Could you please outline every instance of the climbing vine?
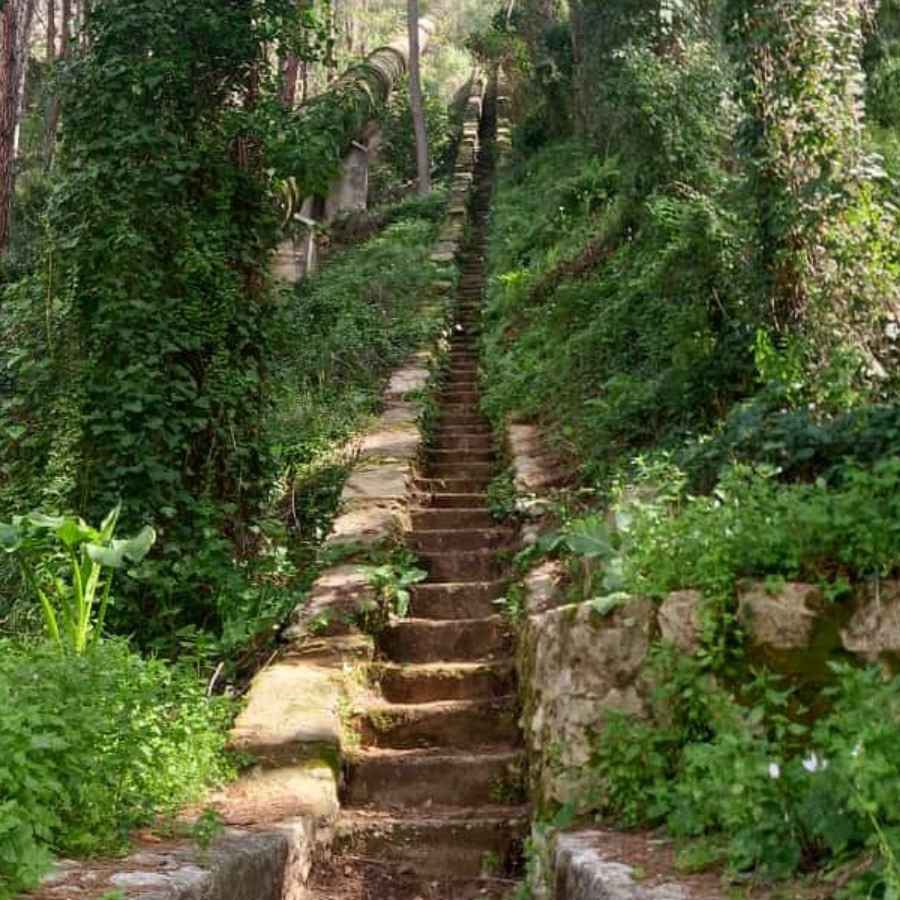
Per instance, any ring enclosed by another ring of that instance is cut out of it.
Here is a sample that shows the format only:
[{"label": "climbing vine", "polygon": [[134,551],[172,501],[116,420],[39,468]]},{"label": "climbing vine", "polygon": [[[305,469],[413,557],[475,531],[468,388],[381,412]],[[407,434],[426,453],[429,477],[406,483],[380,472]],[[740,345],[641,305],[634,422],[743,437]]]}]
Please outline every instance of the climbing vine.
[{"label": "climbing vine", "polygon": [[[274,309],[266,271],[277,226],[268,194],[267,136],[274,126],[269,99],[277,86],[267,66],[266,48],[298,6],[283,0],[256,3],[164,0],[99,0],[86,20],[80,53],[69,62],[58,84],[65,117],[54,189],[36,270],[7,293],[2,340],[14,379],[4,407],[0,477],[5,505],[40,505],[80,511],[95,519],[120,501],[127,529],[151,519],[159,530],[158,566],[129,615],[206,622],[215,616],[215,570],[252,542],[251,522],[265,496],[269,464],[262,424],[267,406],[267,350]],[[311,4],[301,4],[307,30],[316,27]]]}]

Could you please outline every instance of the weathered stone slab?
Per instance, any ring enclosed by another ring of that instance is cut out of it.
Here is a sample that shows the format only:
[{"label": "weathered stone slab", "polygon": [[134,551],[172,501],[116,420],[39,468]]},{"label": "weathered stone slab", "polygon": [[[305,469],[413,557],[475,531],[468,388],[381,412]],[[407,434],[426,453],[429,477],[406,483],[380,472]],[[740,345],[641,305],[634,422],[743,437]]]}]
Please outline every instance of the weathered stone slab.
[{"label": "weathered stone slab", "polygon": [[848,622],[841,630],[841,638],[844,648],[870,663],[881,661],[884,656],[900,656],[900,581],[894,580],[867,581],[858,587],[853,604],[853,611]]},{"label": "weathered stone slab", "polygon": [[607,858],[595,844],[592,831],[559,835],[556,840],[555,857],[555,887],[554,900],[689,900],[690,894],[683,885],[668,883],[650,886],[641,884],[635,880],[633,867]]},{"label": "weathered stone slab", "polygon": [[804,650],[810,647],[824,608],[824,602],[820,588],[814,585],[799,583],[786,583],[776,588],[770,588],[763,585],[753,585],[739,589],[738,621],[747,631],[752,644],[777,651]]},{"label": "weathered stone slab", "polygon": [[402,501],[406,497],[410,476],[410,466],[405,463],[396,463],[391,462],[384,464],[357,468],[353,471],[345,484],[341,497],[342,504],[358,500]]},{"label": "weathered stone slab", "polygon": [[525,600],[525,611],[530,617],[547,611],[558,605],[560,584],[564,576],[564,569],[562,563],[557,560],[548,560],[531,569],[523,580]]},{"label": "weathered stone slab", "polygon": [[421,436],[417,427],[407,423],[391,428],[380,428],[370,431],[363,437],[358,449],[358,457],[361,462],[375,459],[408,460],[413,460],[417,458],[421,444]]},{"label": "weathered stone slab", "polygon": [[341,690],[338,673],[325,669],[286,661],[278,663],[259,673],[253,681],[245,707],[238,716],[231,733],[231,745],[234,749],[253,753],[262,764],[272,766],[288,765],[314,756],[324,747],[339,748],[341,741],[341,722],[339,712]]},{"label": "weathered stone slab", "polygon": [[406,366],[396,371],[392,376],[384,393],[385,398],[402,398],[408,393],[424,389],[428,384],[430,377],[430,371],[425,364]]},{"label": "weathered stone slab", "polygon": [[656,627],[655,608],[649,600],[634,598],[603,617],[588,603],[564,605],[529,618],[525,643],[530,657],[525,662],[525,677],[531,684],[526,735],[536,764],[531,776],[541,802],[568,802],[585,798],[587,787],[585,764],[591,755],[592,735],[601,731],[604,713],[612,709],[642,713],[643,668]]},{"label": "weathered stone slab", "polygon": [[287,641],[301,640],[310,635],[334,635],[352,630],[354,617],[361,604],[374,598],[374,591],[370,584],[369,567],[356,564],[348,564],[334,567],[324,571],[319,575],[309,595],[304,602],[293,611],[290,625],[282,634]]},{"label": "weathered stone slab", "polygon": [[702,645],[702,622],[701,613],[703,602],[703,594],[695,590],[681,590],[669,594],[658,609],[658,620],[661,638],[685,654],[692,655],[698,652]]},{"label": "weathered stone slab", "polygon": [[357,501],[334,520],[331,533],[324,543],[325,549],[333,549],[339,547],[348,549],[343,558],[351,558],[365,554],[373,548],[399,537],[408,526],[408,512],[405,506],[399,502]]},{"label": "weathered stone slab", "polygon": [[226,823],[233,825],[257,825],[275,823],[300,816],[311,816],[318,822],[333,822],[339,813],[338,786],[340,775],[340,761],[336,750],[330,753],[320,745],[316,748],[328,758],[312,758],[299,762],[288,768],[269,769],[258,767],[221,792],[212,801]]},{"label": "weathered stone slab", "polygon": [[201,852],[193,841],[170,841],[143,847],[116,863],[116,871],[110,871],[109,861],[66,862],[60,863],[41,887],[41,895],[66,900],[98,900],[114,891],[124,892],[125,897],[139,897],[143,900],[301,900],[305,895],[304,888],[312,862],[316,841],[317,823],[313,817],[303,817],[280,823],[266,831],[248,831],[230,828],[207,849]]}]

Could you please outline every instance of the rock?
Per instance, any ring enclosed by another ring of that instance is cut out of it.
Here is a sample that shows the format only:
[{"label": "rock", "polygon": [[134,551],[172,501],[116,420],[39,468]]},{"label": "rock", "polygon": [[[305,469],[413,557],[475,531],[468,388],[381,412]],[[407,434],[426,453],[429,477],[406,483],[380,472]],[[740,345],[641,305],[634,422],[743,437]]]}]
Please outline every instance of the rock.
[{"label": "rock", "polygon": [[635,597],[606,616],[599,615],[589,603],[565,605],[529,618],[525,641],[524,680],[531,688],[526,711],[526,736],[534,762],[532,780],[539,804],[584,799],[590,781],[583,768],[591,753],[593,736],[601,730],[604,713],[612,709],[642,713],[643,670],[655,628],[655,608],[651,601]]},{"label": "rock", "polygon": [[335,549],[341,547],[346,549],[345,559],[364,555],[376,546],[399,538],[403,531],[408,528],[408,511],[405,505],[395,502],[367,501],[358,501],[337,516],[333,523],[331,532],[324,543],[325,549]]},{"label": "rock", "polygon": [[762,648],[778,651],[804,650],[810,648],[824,610],[824,600],[820,589],[815,585],[800,583],[786,583],[776,588],[769,588],[758,583],[741,589],[738,596],[738,621],[747,631],[752,644]]},{"label": "rock", "polygon": [[701,613],[703,601],[702,593],[695,590],[683,590],[670,593],[660,606],[657,615],[661,638],[685,654],[694,655],[702,648],[702,628]]},{"label": "rock", "polygon": [[559,835],[556,841],[555,856],[555,900],[689,900],[690,894],[684,886],[674,883],[643,885],[635,880],[631,866],[606,858],[602,850],[596,847],[592,831]]},{"label": "rock", "polygon": [[374,599],[375,593],[370,583],[370,567],[357,564],[346,564],[324,570],[317,578],[310,593],[303,603],[294,609],[289,627],[281,635],[286,641],[299,641],[310,635],[315,636],[341,634],[353,630],[356,615],[361,605]]},{"label": "rock", "polygon": [[530,616],[545,612],[559,604],[559,586],[565,574],[563,565],[557,560],[548,560],[531,569],[523,579],[525,611]]},{"label": "rock", "polygon": [[384,392],[385,399],[401,399],[411,392],[423,390],[430,380],[430,371],[424,360],[405,365],[405,366],[394,372]]},{"label": "rock", "polygon": [[358,458],[362,461],[367,461],[375,459],[389,460],[413,460],[417,458],[421,444],[421,437],[419,431],[415,426],[406,424],[391,428],[379,428],[369,432],[363,437],[358,449]]},{"label": "rock", "polygon": [[375,500],[392,500],[401,501],[405,499],[410,477],[410,464],[389,462],[384,464],[355,469],[345,484],[341,497],[343,504],[359,499]]},{"label": "rock", "polygon": [[851,617],[840,633],[842,644],[846,650],[861,657],[866,663],[884,662],[895,663],[900,655],[900,580],[877,580],[866,582],[858,588],[853,604]]},{"label": "rock", "polygon": [[237,718],[231,732],[230,744],[233,749],[252,753],[263,765],[277,767],[308,759],[312,755],[321,757],[323,746],[336,749],[341,746],[342,728],[340,713],[341,684],[339,674],[327,669],[285,661],[273,665],[259,673],[253,680],[246,705]]}]

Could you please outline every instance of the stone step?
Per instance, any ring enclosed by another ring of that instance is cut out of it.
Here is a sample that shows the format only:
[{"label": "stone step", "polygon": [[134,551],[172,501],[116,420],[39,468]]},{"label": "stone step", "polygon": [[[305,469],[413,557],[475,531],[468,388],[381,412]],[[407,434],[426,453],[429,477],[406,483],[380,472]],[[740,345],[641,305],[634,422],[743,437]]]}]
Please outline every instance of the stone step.
[{"label": "stone step", "polygon": [[417,488],[421,492],[417,500],[419,509],[470,509],[487,507],[487,499],[484,491],[439,492],[426,490],[422,488]]},{"label": "stone step", "polygon": [[474,494],[483,493],[487,484],[487,480],[476,478],[442,478],[438,479],[424,476],[414,476],[413,483],[416,490],[432,494]]},{"label": "stone step", "polygon": [[438,394],[437,399],[438,403],[478,403],[480,399],[481,395],[477,388],[470,388],[462,387],[458,386],[447,386]]},{"label": "stone step", "polygon": [[478,401],[439,400],[440,405],[439,420],[443,420],[446,416],[469,415],[481,417],[483,415]]},{"label": "stone step", "polygon": [[496,659],[512,653],[512,642],[507,620],[497,614],[482,618],[445,620],[425,619],[404,619],[391,623],[379,633],[377,640],[378,647],[391,661],[408,664],[445,662],[467,662]]},{"label": "stone step", "polygon": [[462,426],[468,428],[472,428],[483,427],[490,431],[490,423],[486,416],[482,413],[475,412],[471,413],[456,413],[446,412],[442,410],[438,415],[436,424],[440,428],[446,426]]},{"label": "stone step", "polygon": [[432,809],[425,815],[399,815],[395,812],[347,811],[336,824],[334,849],[357,857],[378,858],[405,863],[418,877],[437,878],[473,878],[483,873],[495,876],[515,876],[521,871],[523,843],[527,826],[526,810],[520,807],[484,807],[476,810],[449,810]]},{"label": "stone step", "polygon": [[500,579],[490,581],[478,582],[449,582],[434,584],[419,584],[411,587],[410,613],[417,618],[456,619],[476,618],[491,615],[497,611],[497,606],[494,601],[504,597],[509,589],[508,581]]},{"label": "stone step", "polygon": [[410,900],[511,900],[518,883],[513,878],[500,878],[489,873],[469,878],[436,878],[418,875],[412,866],[407,863],[348,856],[332,858],[329,863],[322,861],[313,866],[302,896],[306,900]]},{"label": "stone step", "polygon": [[473,422],[461,423],[457,424],[451,423],[438,424],[433,431],[434,437],[448,438],[466,436],[484,436],[493,437],[493,430],[489,421],[484,419]]},{"label": "stone step", "polygon": [[510,660],[488,662],[447,662],[411,665],[402,665],[394,663],[380,663],[372,665],[383,696],[389,703],[427,703],[451,700],[461,700],[503,696],[514,692],[516,682],[514,665]]},{"label": "stone step", "polygon": [[471,454],[480,454],[482,461],[497,460],[497,448],[491,434],[469,435],[465,434],[455,435],[442,434],[439,440],[436,435],[430,440],[427,452],[429,456],[437,461],[440,454],[455,459],[462,455],[469,459]]},{"label": "stone step", "polygon": [[461,455],[456,461],[450,462],[436,461],[430,457],[427,461],[425,476],[433,479],[464,478],[472,480],[479,480],[486,485],[497,473],[497,467],[494,462],[486,461],[471,460]]},{"label": "stone step", "polygon": [[498,558],[495,551],[476,550],[461,552],[422,552],[417,555],[419,563],[425,568],[432,583],[459,583],[497,580],[503,575],[506,567]]},{"label": "stone step", "polygon": [[498,527],[495,522],[492,526],[486,528],[470,527],[426,530],[420,528],[410,533],[408,543],[416,552],[445,552],[483,550],[494,550],[510,544],[511,536],[509,530]]},{"label": "stone step", "polygon": [[494,528],[497,522],[486,509],[476,507],[469,509],[435,509],[415,510],[411,511],[412,532],[423,531],[486,528]]},{"label": "stone step", "polygon": [[383,809],[397,807],[426,806],[478,806],[490,801],[501,802],[512,791],[519,791],[523,761],[521,753],[511,749],[505,750],[457,752],[412,750],[388,751],[370,749],[353,755],[347,761],[345,768],[346,781],[341,801],[345,807],[371,807]]},{"label": "stone step", "polygon": [[422,704],[384,704],[369,708],[359,719],[362,746],[401,749],[442,746],[459,748],[485,745],[515,745],[519,738],[514,696],[503,698],[431,702]]}]

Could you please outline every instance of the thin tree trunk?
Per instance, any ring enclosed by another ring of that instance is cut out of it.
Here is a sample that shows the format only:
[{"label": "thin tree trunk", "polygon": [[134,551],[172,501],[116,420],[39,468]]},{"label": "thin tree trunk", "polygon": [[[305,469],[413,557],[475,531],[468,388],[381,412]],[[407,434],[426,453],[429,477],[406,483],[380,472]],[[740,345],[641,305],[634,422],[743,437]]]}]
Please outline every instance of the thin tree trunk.
[{"label": "thin tree trunk", "polygon": [[282,84],[281,87],[281,99],[283,104],[289,108],[293,108],[296,98],[296,92],[299,67],[299,61],[297,56],[292,53],[287,53],[281,63]]},{"label": "thin tree trunk", "polygon": [[409,82],[410,104],[415,136],[417,172],[417,190],[420,195],[428,194],[431,188],[428,138],[421,84],[419,40],[418,0],[407,0],[408,31],[409,41]]},{"label": "thin tree trunk", "polygon": [[9,239],[10,217],[15,184],[15,166],[17,131],[20,116],[24,85],[28,40],[34,0],[8,0],[0,13],[0,254],[5,252]]},{"label": "thin tree trunk", "polygon": [[46,0],[46,16],[47,20],[46,27],[46,52],[48,71],[56,57],[56,4],[55,0]]}]

